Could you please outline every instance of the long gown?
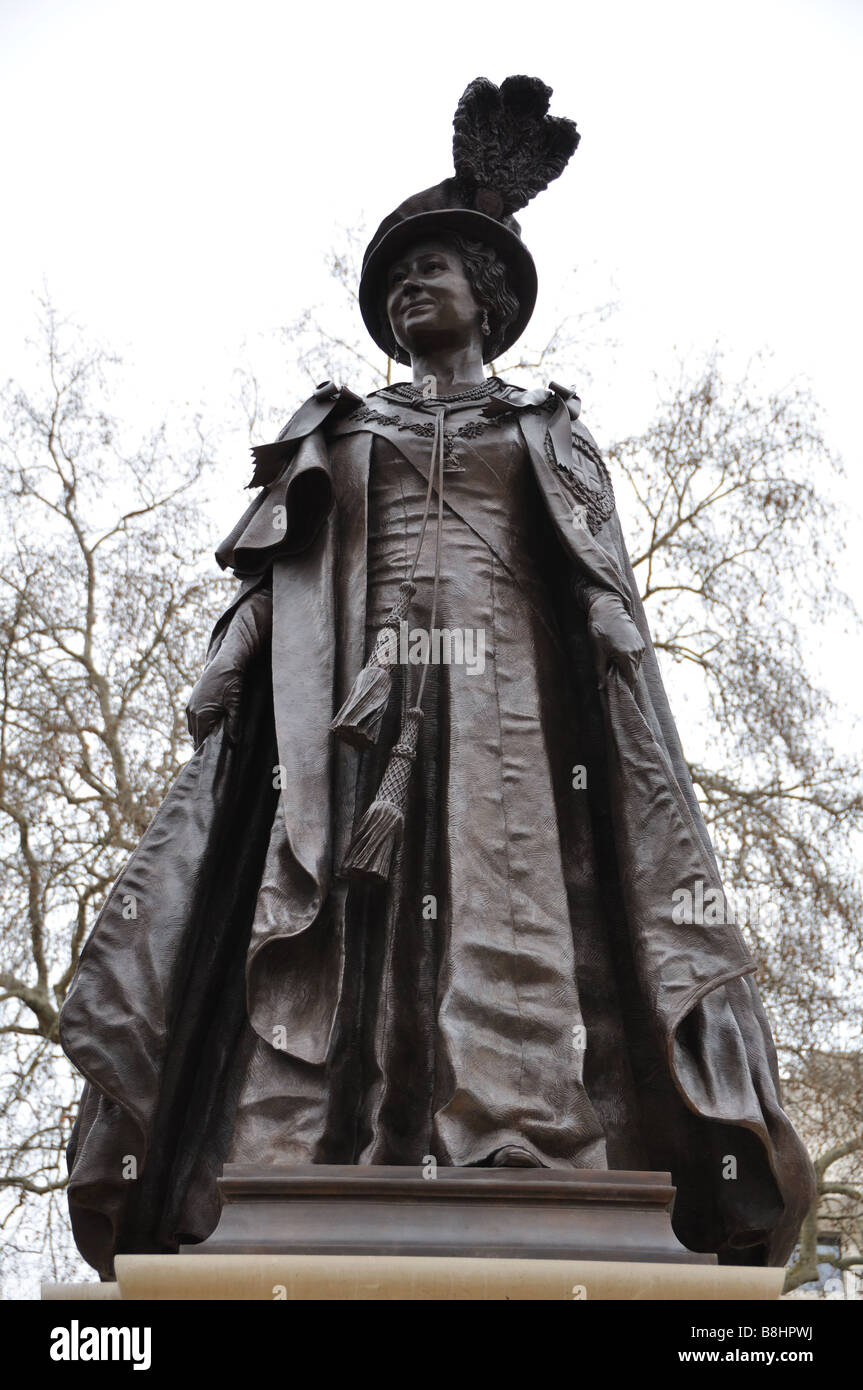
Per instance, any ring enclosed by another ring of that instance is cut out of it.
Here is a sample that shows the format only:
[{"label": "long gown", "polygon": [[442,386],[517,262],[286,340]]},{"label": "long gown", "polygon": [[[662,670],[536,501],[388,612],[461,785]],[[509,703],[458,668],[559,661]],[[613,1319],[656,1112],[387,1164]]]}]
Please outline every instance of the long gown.
[{"label": "long gown", "polygon": [[[218,1221],[218,1175],[226,1162],[462,1165],[525,1162],[554,1166],[669,1171],[677,1188],[673,1225],[682,1244],[730,1263],[784,1263],[815,1192],[813,1166],[783,1110],[776,1054],[745,941],[734,922],[706,928],[673,919],[674,888],[718,880],[614,510],[611,486],[591,437],[551,393],[497,385],[485,409],[477,398],[448,402],[438,628],[483,639],[469,661],[429,666],[421,739],[409,789],[404,838],[388,885],[351,884],[339,870],[353,830],[373,799],[421,673],[411,661],[393,667],[394,689],[376,747],[359,755],[326,729],[361,665],[388,614],[414,555],[432,452],[432,409],[396,387],[351,400],[323,431],[318,393],[296,413],[309,427],[295,456],[254,502],[216,554],[242,581],[210,644],[213,656],[238,606],[272,582],[272,649],[265,643],[247,674],[237,736],[218,725],[182,770],[102,907],[60,1016],[61,1044],[87,1081],[68,1153],[70,1210],[79,1249],[108,1278],[116,1252],[167,1250],[206,1238]],[[613,672],[601,693],[584,611],[585,581],[624,594],[647,647],[634,690]],[[420,557],[409,633],[430,624],[436,529],[434,512]],[[272,540],[271,509],[282,498],[300,527],[295,547]],[[277,793],[269,771],[278,758],[291,774]],[[127,893],[138,901],[138,921],[126,920]],[[138,1159],[138,1181],[125,1181],[128,1156]]]},{"label": "long gown", "polygon": [[[613,920],[620,907],[597,865],[591,807],[585,784],[596,736],[562,644],[544,562],[549,550],[539,498],[518,428],[510,414],[489,424],[476,400],[449,403],[437,629],[473,631],[472,663],[430,665],[423,704],[425,717],[410,793],[405,834],[389,886],[337,885],[347,895],[345,988],[327,1063],[316,1066],[291,1055],[290,1037],[247,1037],[248,1063],[235,1123],[229,1162],[420,1164],[429,1154],[445,1165],[488,1164],[509,1145],[535,1163],[552,1167],[647,1168],[637,1093],[622,1024]],[[370,476],[366,627],[368,653],[410,566],[423,512],[429,455],[429,415],[421,407],[378,399],[366,413],[375,435]],[[355,821],[374,797],[405,703],[415,699],[420,667],[410,663],[396,666],[393,696],[377,746],[361,755]],[[274,819],[252,935],[278,930],[286,836],[280,808]],[[408,621],[410,634],[430,626],[436,522],[434,507],[415,577],[417,592]],[[465,518],[481,519],[482,535]]]}]

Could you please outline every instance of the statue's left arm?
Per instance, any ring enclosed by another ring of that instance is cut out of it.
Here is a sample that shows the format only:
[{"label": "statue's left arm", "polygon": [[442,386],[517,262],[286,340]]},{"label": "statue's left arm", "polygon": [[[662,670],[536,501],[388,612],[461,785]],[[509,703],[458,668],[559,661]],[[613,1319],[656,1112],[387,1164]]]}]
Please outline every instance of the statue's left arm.
[{"label": "statue's left arm", "polygon": [[219,720],[226,719],[226,736],[233,740],[236,735],[245,672],[253,660],[269,644],[272,627],[272,594],[269,586],[261,584],[237,605],[217,645],[211,643],[211,651],[201,676],[192,691],[186,710],[188,725],[196,750]]}]

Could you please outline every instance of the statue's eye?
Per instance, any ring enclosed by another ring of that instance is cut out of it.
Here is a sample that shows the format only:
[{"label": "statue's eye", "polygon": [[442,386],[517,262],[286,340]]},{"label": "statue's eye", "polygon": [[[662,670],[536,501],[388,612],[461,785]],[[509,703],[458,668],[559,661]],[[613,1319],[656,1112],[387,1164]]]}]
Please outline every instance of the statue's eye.
[{"label": "statue's eye", "polygon": [[401,282],[405,277],[405,272],[401,270],[391,272],[390,279],[390,283],[391,287]]}]

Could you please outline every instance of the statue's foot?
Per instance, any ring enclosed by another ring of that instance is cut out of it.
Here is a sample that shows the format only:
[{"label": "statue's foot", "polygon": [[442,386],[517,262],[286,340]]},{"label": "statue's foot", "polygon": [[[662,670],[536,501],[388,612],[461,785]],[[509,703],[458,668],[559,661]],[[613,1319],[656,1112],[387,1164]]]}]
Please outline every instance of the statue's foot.
[{"label": "statue's foot", "polygon": [[527,1150],[516,1145],[506,1145],[494,1152],[491,1156],[488,1166],[499,1168],[508,1167],[540,1167],[544,1166],[536,1157]]}]

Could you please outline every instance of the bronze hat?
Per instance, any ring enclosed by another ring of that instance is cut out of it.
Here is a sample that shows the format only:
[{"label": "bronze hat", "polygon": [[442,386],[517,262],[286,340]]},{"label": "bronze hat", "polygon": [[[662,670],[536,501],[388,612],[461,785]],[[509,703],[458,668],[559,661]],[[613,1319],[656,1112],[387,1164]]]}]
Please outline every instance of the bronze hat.
[{"label": "bronze hat", "polygon": [[453,232],[492,247],[503,260],[520,307],[496,352],[503,353],[518,340],[532,315],[537,293],[536,265],[522,240],[520,227],[513,215],[561,174],[581,139],[573,121],[547,115],[552,90],[536,77],[510,76],[498,87],[484,77],[473,80],[462,95],[454,116],[453,156],[456,175],[404,201],[379,225],[365,253],[359,289],[360,308],[369,334],[383,351],[390,354],[394,343],[384,307],[387,271],[394,258],[422,236]]}]

